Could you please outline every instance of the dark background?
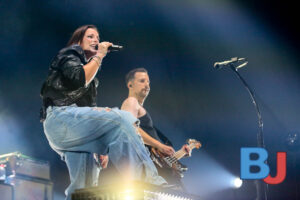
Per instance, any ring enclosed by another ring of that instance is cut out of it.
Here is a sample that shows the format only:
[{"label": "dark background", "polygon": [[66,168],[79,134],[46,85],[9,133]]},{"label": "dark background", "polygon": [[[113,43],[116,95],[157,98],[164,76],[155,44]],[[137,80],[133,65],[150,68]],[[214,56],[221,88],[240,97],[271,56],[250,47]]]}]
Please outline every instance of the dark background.
[{"label": "dark background", "polygon": [[151,114],[157,127],[161,129],[175,144],[175,149],[179,149],[187,138],[196,138],[204,144],[200,150],[193,150],[193,157],[183,161],[190,168],[183,179],[189,191],[206,199],[255,199],[255,188],[252,181],[245,181],[241,188],[235,190],[231,184],[232,178],[239,176],[240,164],[240,148],[255,146],[258,127],[256,114],[248,94],[240,82],[228,68],[217,71],[213,67],[214,62],[221,61],[235,57],[246,57],[250,63],[239,71],[255,91],[264,121],[265,144],[269,154],[269,162],[272,176],[276,174],[276,151],[287,151],[287,176],[285,181],[278,185],[269,186],[269,199],[299,199],[299,172],[299,146],[287,147],[286,137],[290,133],[299,133],[300,128],[299,119],[300,104],[299,49],[298,11],[295,3],[285,1],[280,3],[256,0],[252,1],[177,0],[129,1],[123,0],[99,1],[95,0],[83,1],[70,0],[38,1],[1,1],[0,2],[0,62],[0,154],[18,151],[24,154],[38,159],[50,161],[55,200],[63,199],[63,192],[69,183],[67,169],[64,163],[49,146],[39,122],[39,110],[41,103],[39,92],[41,85],[47,74],[48,66],[51,60],[59,50],[65,46],[73,31],[78,27],[85,24],[94,24],[99,28],[101,40],[125,46],[124,52],[110,53],[104,60],[101,71],[97,76],[100,80],[98,106],[119,107],[128,94],[123,78],[129,70],[138,67],[144,67],[148,70],[151,81],[151,92],[144,105]]}]

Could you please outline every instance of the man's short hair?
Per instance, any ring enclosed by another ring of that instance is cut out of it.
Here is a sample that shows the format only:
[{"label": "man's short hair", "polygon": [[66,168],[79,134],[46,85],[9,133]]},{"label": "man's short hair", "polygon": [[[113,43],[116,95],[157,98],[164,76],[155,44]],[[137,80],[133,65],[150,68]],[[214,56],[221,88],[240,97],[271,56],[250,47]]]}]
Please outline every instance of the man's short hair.
[{"label": "man's short hair", "polygon": [[129,82],[135,78],[135,73],[140,72],[144,72],[148,74],[147,70],[144,68],[136,68],[132,70],[127,73],[125,77],[126,85],[129,83],[127,82]]}]

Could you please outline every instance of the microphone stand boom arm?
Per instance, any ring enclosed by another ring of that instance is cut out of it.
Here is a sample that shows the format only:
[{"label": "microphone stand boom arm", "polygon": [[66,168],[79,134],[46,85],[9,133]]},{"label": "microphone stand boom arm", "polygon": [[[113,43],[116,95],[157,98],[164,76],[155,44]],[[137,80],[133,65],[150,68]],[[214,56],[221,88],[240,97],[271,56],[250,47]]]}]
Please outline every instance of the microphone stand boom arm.
[{"label": "microphone stand boom arm", "polygon": [[[231,63],[230,66],[231,69],[241,81],[248,92],[256,110],[258,121],[259,130],[257,134],[257,146],[263,148],[264,148],[265,144],[264,146],[263,126],[263,120],[256,100],[255,97],[253,90],[251,89],[243,77],[239,74],[237,69],[240,67],[234,67],[233,63],[232,65]],[[256,200],[267,200],[267,185],[263,182],[260,180],[256,180],[257,198]]]}]

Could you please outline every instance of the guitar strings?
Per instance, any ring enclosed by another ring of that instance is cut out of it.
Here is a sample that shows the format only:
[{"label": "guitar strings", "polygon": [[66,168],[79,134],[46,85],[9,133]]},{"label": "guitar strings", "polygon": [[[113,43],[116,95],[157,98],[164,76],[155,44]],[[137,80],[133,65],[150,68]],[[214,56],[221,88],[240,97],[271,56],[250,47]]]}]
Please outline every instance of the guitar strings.
[{"label": "guitar strings", "polygon": [[185,155],[185,152],[181,150],[180,150],[176,152],[175,152],[173,156],[169,157],[168,156],[168,161],[172,163],[170,164],[172,164],[177,161]]},{"label": "guitar strings", "polygon": [[[181,149],[181,150],[178,151],[174,153],[174,155],[170,157],[165,158],[172,164],[182,158],[186,153],[185,151]],[[190,146],[189,146],[190,149],[194,148]]]}]

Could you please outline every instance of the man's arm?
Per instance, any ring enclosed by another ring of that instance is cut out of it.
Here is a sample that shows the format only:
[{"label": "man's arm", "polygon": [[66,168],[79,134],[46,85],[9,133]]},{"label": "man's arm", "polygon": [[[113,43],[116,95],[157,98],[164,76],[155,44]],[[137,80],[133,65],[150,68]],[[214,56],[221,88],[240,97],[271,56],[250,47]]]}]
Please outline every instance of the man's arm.
[{"label": "man's arm", "polygon": [[169,156],[173,155],[175,152],[175,150],[170,146],[166,146],[168,145],[163,144],[157,140],[153,138],[142,129],[140,128],[138,128],[138,130],[143,139],[144,143],[148,145],[156,148],[164,154],[165,154]]},{"label": "man's arm", "polygon": [[129,112],[133,114],[134,117],[138,118],[139,105],[137,99],[136,99],[132,97],[128,97],[123,103],[121,107],[121,110],[124,110]]},{"label": "man's arm", "polygon": [[[170,155],[174,154],[175,150],[171,147],[163,144],[161,143],[157,140],[151,137],[150,135],[140,128],[138,128],[138,130],[140,134],[143,139],[144,143],[148,145],[156,148],[161,151],[161,152],[170,156]],[[128,97],[123,103],[121,107],[121,110],[124,110],[129,112],[133,114],[134,117],[138,118],[138,112],[140,108],[140,106],[136,98],[132,97]]]}]

